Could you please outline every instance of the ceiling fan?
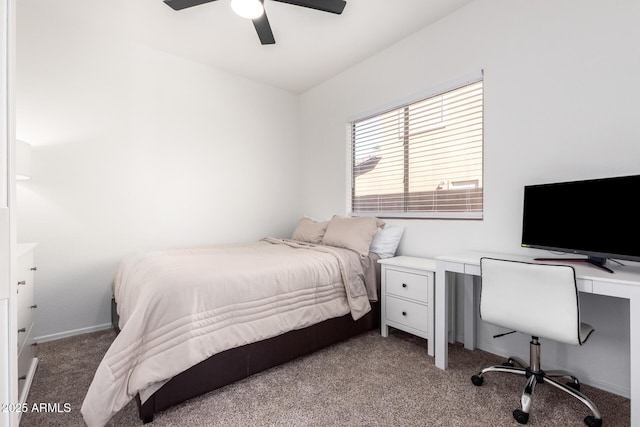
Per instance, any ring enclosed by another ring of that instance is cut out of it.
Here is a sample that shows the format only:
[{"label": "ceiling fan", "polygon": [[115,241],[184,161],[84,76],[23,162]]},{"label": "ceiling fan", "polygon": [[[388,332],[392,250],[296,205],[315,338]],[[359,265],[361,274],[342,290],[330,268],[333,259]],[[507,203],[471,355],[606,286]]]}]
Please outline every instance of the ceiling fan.
[{"label": "ceiling fan", "polygon": [[[254,26],[262,45],[275,44],[275,40],[268,20],[264,8],[264,0],[231,0],[231,5],[234,11],[241,16],[252,20]],[[340,0],[272,0],[293,5],[300,6],[336,14],[341,14],[346,5],[346,1]],[[175,10],[180,10],[217,0],[163,0],[166,4]]]}]

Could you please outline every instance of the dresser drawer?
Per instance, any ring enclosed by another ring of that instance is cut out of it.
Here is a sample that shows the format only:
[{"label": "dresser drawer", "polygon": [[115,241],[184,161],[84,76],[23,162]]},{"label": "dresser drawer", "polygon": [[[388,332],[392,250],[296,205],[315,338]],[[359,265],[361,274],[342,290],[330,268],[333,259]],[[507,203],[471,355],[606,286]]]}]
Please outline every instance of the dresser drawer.
[{"label": "dresser drawer", "polygon": [[[34,264],[34,257],[32,252],[28,252],[18,257],[16,268],[17,266],[16,274],[17,280],[22,283],[26,283],[27,286],[33,286],[34,272],[35,267]],[[18,287],[19,293],[25,285],[19,285]]]},{"label": "dresser drawer", "polygon": [[32,343],[32,330],[30,330],[28,335],[26,334],[20,334],[25,336],[23,339],[24,345],[22,346],[18,356],[18,388],[19,392],[17,396],[21,396],[21,402],[24,388],[27,383],[30,383],[33,375],[32,368],[35,359],[35,347]]},{"label": "dresser drawer", "polygon": [[29,324],[29,325],[19,328],[17,335],[17,351],[20,352],[22,348],[32,343],[30,342],[31,338],[30,338],[33,328],[33,323]]},{"label": "dresser drawer", "polygon": [[18,329],[25,328],[27,332],[34,320],[34,314],[35,310],[34,305],[33,284],[28,282],[26,285],[19,285],[18,289],[17,308],[17,322]]},{"label": "dresser drawer", "polygon": [[421,275],[387,268],[385,273],[386,289],[386,293],[426,303],[430,300],[429,296],[430,282],[431,275]]},{"label": "dresser drawer", "polygon": [[17,349],[15,349],[17,357],[17,367],[18,379],[17,388],[19,392],[19,403],[25,403],[37,365],[36,349],[33,343],[35,312],[34,293],[36,268],[34,264],[35,257],[34,253],[35,243],[17,244],[17,254],[16,273],[15,278],[18,284],[13,284],[17,290],[15,306],[17,323],[12,326],[16,332]]},{"label": "dresser drawer", "polygon": [[385,314],[387,320],[393,322],[428,333],[429,331],[429,307],[425,305],[397,298],[390,296],[386,296],[385,303],[386,301]]}]

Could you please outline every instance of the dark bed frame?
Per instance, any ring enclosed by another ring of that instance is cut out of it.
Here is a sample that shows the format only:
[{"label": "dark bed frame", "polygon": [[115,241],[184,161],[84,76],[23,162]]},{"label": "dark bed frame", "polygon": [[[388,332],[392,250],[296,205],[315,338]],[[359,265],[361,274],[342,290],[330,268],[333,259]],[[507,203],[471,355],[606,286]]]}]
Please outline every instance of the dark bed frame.
[{"label": "dark bed frame", "polygon": [[[379,327],[380,307],[378,302],[371,302],[372,310],[356,322],[352,319],[351,314],[327,320],[300,330],[294,330],[272,338],[221,352],[205,360],[174,377],[158,390],[142,405],[138,395],[137,398],[140,418],[144,424],[153,422],[154,414],[192,398],[206,393],[294,359],[368,331]],[[118,318],[115,301],[112,299],[112,321],[115,329],[118,330]]]}]

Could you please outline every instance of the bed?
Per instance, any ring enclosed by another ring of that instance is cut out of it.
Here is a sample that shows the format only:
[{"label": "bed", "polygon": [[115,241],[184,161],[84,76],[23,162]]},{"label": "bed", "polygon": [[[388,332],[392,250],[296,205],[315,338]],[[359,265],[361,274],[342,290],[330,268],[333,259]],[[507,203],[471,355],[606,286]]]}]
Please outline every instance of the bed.
[{"label": "bed", "polygon": [[134,397],[138,401],[140,418],[145,423],[151,422],[155,413],[194,397],[376,327],[379,321],[377,294],[379,287],[379,270],[377,261],[388,247],[373,244],[385,224],[375,218],[350,218],[334,216],[329,222],[302,218],[291,239],[267,238],[250,243],[137,254],[123,260],[114,280],[114,318],[120,331],[99,366],[82,405],[82,414],[88,426],[102,426]]}]

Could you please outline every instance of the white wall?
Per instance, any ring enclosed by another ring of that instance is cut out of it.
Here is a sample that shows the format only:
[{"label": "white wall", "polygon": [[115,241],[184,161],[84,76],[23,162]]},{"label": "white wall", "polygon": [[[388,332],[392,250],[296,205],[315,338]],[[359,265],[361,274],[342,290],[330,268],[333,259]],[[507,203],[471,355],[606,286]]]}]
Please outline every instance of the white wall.
[{"label": "white wall", "polygon": [[[606,4],[600,1],[533,2],[522,0],[482,0],[474,3],[298,97],[289,93],[126,42],[115,18],[122,10],[111,3],[77,2],[77,16],[61,16],[53,1],[23,0],[18,5],[18,48],[17,137],[32,144],[33,181],[18,185],[19,240],[37,242],[37,337],[52,337],[95,328],[109,322],[110,283],[121,257],[140,250],[254,240],[265,235],[287,235],[302,212],[320,217],[347,211],[345,122],[354,116],[393,103],[478,69],[485,69],[485,219],[481,221],[393,221],[408,227],[399,251],[407,255],[432,256],[461,249],[519,252],[522,186],[529,183],[640,173],[640,130],[637,126],[640,62],[635,41],[640,38],[640,3],[630,0]],[[546,362],[578,371],[586,382],[628,394],[628,303],[606,298],[584,298],[585,318],[599,329],[584,349],[545,348]],[[526,349],[511,337],[496,342],[488,337],[491,331],[481,326],[479,345],[497,352]],[[114,19],[92,19],[113,14]]]},{"label": "white wall", "polygon": [[27,1],[18,6],[18,52],[17,137],[32,144],[32,181],[18,184],[19,241],[40,243],[36,249],[36,300],[38,307],[35,336],[46,339],[103,327],[110,322],[111,282],[121,258],[138,251],[256,240],[267,235],[289,235],[298,220],[300,184],[292,178],[299,175],[298,99],[296,95],[125,41],[122,29],[94,25],[110,21],[96,17],[122,12],[105,2],[78,2],[78,16],[60,16],[53,1]]},{"label": "white wall", "polygon": [[[636,41],[640,39],[640,2],[630,0],[608,3],[595,0],[568,1],[481,0],[468,6],[301,95],[301,119],[303,136],[304,212],[320,217],[348,211],[346,170],[347,154],[345,123],[354,116],[389,105],[458,77],[480,69],[485,71],[484,221],[410,220],[392,220],[388,222],[406,225],[406,231],[399,250],[401,254],[430,257],[449,252],[466,249],[516,253],[526,251],[519,247],[523,185],[528,184],[640,173],[640,129],[637,125],[640,65]],[[546,345],[544,350],[547,364],[573,369],[587,382],[627,396],[629,388],[628,333],[628,302],[608,298],[583,298],[583,318],[596,326],[597,332],[585,347],[578,349]],[[484,325],[480,329],[479,346],[499,353],[516,352],[528,359],[527,340],[511,337],[501,340],[490,339],[491,330]]]}]

